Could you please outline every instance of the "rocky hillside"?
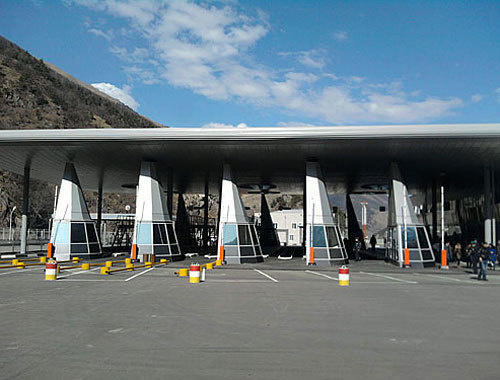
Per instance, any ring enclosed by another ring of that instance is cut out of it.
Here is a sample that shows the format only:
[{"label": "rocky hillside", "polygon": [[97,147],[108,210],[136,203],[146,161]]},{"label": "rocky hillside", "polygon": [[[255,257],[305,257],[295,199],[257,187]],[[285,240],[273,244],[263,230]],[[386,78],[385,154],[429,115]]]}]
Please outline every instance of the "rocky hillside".
[{"label": "rocky hillside", "polygon": [[[132,128],[161,127],[161,125],[138,114],[122,103],[104,94],[57,68],[38,59],[8,40],[0,36],[0,129],[115,128]],[[0,225],[7,226],[11,208],[16,206],[15,219],[19,225],[22,194],[22,178],[11,173],[0,171]],[[30,225],[34,228],[45,228],[52,211],[54,195],[54,186],[34,181],[31,185],[31,194]],[[117,209],[123,203],[131,203],[127,196],[109,196],[104,201],[107,209],[113,209],[116,203]],[[93,196],[88,194],[89,199]]]}]

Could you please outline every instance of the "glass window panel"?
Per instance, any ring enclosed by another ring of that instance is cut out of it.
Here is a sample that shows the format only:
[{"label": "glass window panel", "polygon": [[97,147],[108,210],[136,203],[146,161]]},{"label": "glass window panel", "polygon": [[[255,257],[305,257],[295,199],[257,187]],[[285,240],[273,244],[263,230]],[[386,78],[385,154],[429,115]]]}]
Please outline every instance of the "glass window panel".
[{"label": "glass window panel", "polygon": [[259,241],[257,237],[256,232],[255,226],[250,226],[250,229],[253,242],[254,245],[258,245],[259,243]]},{"label": "glass window panel", "polygon": [[152,244],[152,240],[151,233],[152,233],[151,228],[151,224],[138,224],[137,227],[137,244]]},{"label": "glass window panel", "polygon": [[425,227],[417,227],[418,239],[420,244],[420,248],[423,249],[429,248],[426,231],[425,232]]},{"label": "glass window panel", "polygon": [[166,225],[168,236],[168,237],[170,244],[174,244],[177,242],[176,239],[174,230],[173,225],[172,223],[167,223]]},{"label": "glass window panel", "polygon": [[95,225],[92,223],[86,223],[87,234],[89,243],[96,243],[98,242],[96,232]]},{"label": "glass window panel", "polygon": [[86,253],[88,253],[88,247],[86,243],[79,243],[77,244],[71,244],[71,254]]},{"label": "glass window panel", "polygon": [[339,244],[336,233],[335,228],[332,226],[328,226],[330,227],[326,227],[328,242],[328,246],[331,247],[335,247],[339,246]]},{"label": "glass window panel", "polygon": [[326,242],[325,235],[324,226],[314,226],[313,229],[313,247],[326,247]]},{"label": "glass window panel", "polygon": [[164,224],[160,224],[162,225],[159,225],[160,234],[161,238],[163,244],[168,244],[167,234],[166,229],[166,225]]},{"label": "glass window panel", "polygon": [[432,260],[434,259],[432,254],[431,250],[423,250],[421,251],[423,260]]},{"label": "glass window panel", "polygon": [[237,247],[226,247],[228,248],[224,248],[224,251],[225,257],[235,257],[239,256],[239,248]]},{"label": "glass window panel", "polygon": [[238,243],[237,238],[237,234],[236,225],[232,224],[226,224],[224,227],[224,233],[223,238],[224,246],[229,245],[237,245]]},{"label": "glass window panel", "polygon": [[421,261],[421,257],[420,250],[418,249],[410,249],[410,260],[415,261]]},{"label": "glass window panel", "polygon": [[248,225],[239,225],[238,228],[239,245],[252,245],[252,242],[250,234],[250,226]]},{"label": "glass window panel", "polygon": [[170,247],[170,253],[173,255],[175,255],[179,253],[179,248],[177,244],[173,245],[168,246]]},{"label": "glass window panel", "polygon": [[342,254],[342,250],[339,248],[330,248],[330,258],[340,259],[343,258]]},{"label": "glass window panel", "polygon": [[55,245],[60,244],[65,244],[69,243],[69,230],[70,224],[66,222],[57,222],[54,226],[54,238],[53,240]]},{"label": "glass window panel", "polygon": [[245,257],[251,256],[255,256],[254,250],[253,247],[240,247],[240,252],[241,256],[247,256]]},{"label": "glass window panel", "polygon": [[91,254],[92,253],[96,253],[100,251],[99,248],[99,244],[95,243],[91,244],[89,244]]},{"label": "glass window panel", "polygon": [[[407,247],[411,249],[412,248],[418,248],[418,244],[417,240],[416,229],[415,227],[407,227]],[[402,227],[401,230],[402,236],[401,234],[402,244],[403,250],[405,247],[405,234],[404,227]]]},{"label": "glass window panel", "polygon": [[160,227],[162,227],[162,225],[158,224],[153,224],[153,244],[162,244],[162,242],[160,232]]},{"label": "glass window panel", "polygon": [[153,250],[155,254],[169,254],[170,252],[168,245],[158,245],[153,247]]},{"label": "glass window panel", "polygon": [[71,223],[71,243],[85,243],[87,242],[85,230],[84,223]]},{"label": "glass window panel", "polygon": [[315,248],[314,251],[314,255],[315,259],[327,259],[328,257],[328,250],[325,248]]}]

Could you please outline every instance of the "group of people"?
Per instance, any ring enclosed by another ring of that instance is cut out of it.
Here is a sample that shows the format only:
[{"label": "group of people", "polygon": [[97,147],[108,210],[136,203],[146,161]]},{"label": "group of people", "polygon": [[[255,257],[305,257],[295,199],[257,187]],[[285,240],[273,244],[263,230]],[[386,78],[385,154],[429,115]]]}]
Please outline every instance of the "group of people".
[{"label": "group of people", "polygon": [[454,246],[449,242],[445,243],[446,254],[448,263],[457,263],[457,267],[460,267],[462,262],[465,263],[467,268],[472,268],[474,274],[478,274],[478,280],[482,280],[487,281],[487,270],[489,266],[494,270],[496,269],[496,265],[498,261],[498,252],[496,247],[486,242],[479,244],[477,240],[473,240],[463,248],[461,244],[458,241]]}]

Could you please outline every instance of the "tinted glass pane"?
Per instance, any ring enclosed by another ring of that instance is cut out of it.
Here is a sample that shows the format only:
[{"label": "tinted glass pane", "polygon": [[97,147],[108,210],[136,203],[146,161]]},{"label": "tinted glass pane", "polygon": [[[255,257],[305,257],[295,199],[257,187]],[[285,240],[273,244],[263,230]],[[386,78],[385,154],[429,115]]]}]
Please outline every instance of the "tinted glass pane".
[{"label": "tinted glass pane", "polygon": [[434,260],[431,250],[422,250],[421,252],[423,260]]},{"label": "tinted glass pane", "polygon": [[84,223],[71,223],[71,243],[86,243],[86,237]]},{"label": "tinted glass pane", "polygon": [[166,225],[168,236],[168,237],[170,244],[174,244],[177,242],[176,239],[174,230],[173,225],[172,223],[170,223],[166,224]]},{"label": "tinted glass pane", "polygon": [[226,247],[228,248],[224,248],[224,251],[225,257],[232,257],[239,256],[239,251],[238,247]]},{"label": "tinted glass pane", "polygon": [[257,237],[256,232],[255,226],[250,226],[251,235],[253,240],[253,244],[256,245],[260,244],[259,243],[259,241]]},{"label": "tinted glass pane", "polygon": [[312,238],[314,247],[326,247],[326,243],[324,227],[322,226],[314,226],[312,231],[313,235]]},{"label": "tinted glass pane", "polygon": [[[418,244],[417,240],[416,231],[415,227],[407,227],[407,247],[410,248],[418,248]],[[402,235],[401,237],[403,250],[405,247],[405,233],[404,228],[403,226],[401,230],[402,231]]]},{"label": "tinted glass pane", "polygon": [[86,223],[87,234],[89,243],[96,243],[98,242],[97,238],[96,231],[95,227],[93,223]]},{"label": "tinted glass pane", "polygon": [[58,244],[69,243],[69,223],[63,222],[58,222],[54,224],[53,231],[53,236],[54,236],[53,240],[54,244]]},{"label": "tinted glass pane", "polygon": [[325,248],[315,248],[314,251],[314,255],[315,259],[327,259],[328,257],[328,250]]},{"label": "tinted glass pane", "polygon": [[159,227],[161,239],[163,243],[164,244],[168,244],[167,234],[166,229],[166,225],[164,224],[160,224]]},{"label": "tinted glass pane", "polygon": [[232,224],[227,224],[224,226],[223,241],[224,246],[229,245],[236,245],[238,244],[237,239],[237,234],[236,225]]},{"label": "tinted glass pane", "polygon": [[249,225],[239,225],[238,228],[239,244],[242,245],[252,245],[252,241],[250,235]]},{"label": "tinted glass pane", "polygon": [[151,244],[152,237],[151,236],[151,224],[138,224],[137,227],[137,244]]},{"label": "tinted glass pane", "polygon": [[88,253],[88,247],[86,243],[85,244],[81,244],[71,244],[71,253]]},{"label": "tinted glass pane", "polygon": [[241,256],[255,256],[254,250],[253,247],[240,247],[240,252]]},{"label": "tinted glass pane", "polygon": [[179,253],[179,248],[177,244],[173,245],[168,246],[170,247],[170,253],[173,255],[175,255]]},{"label": "tinted glass pane", "polygon": [[411,249],[410,252],[410,260],[421,261],[421,257],[420,250],[418,249]]},{"label": "tinted glass pane", "polygon": [[330,258],[333,258],[338,259],[343,258],[341,249],[339,248],[330,248]]},{"label": "tinted glass pane", "polygon": [[153,247],[153,250],[155,254],[168,254],[170,253],[168,245],[158,245]]},{"label": "tinted glass pane", "polygon": [[420,248],[423,249],[429,248],[426,232],[424,227],[417,227],[418,239],[420,244]]},{"label": "tinted glass pane", "polygon": [[89,246],[90,248],[90,252],[93,253],[99,252],[99,244],[95,244],[94,242],[94,244],[90,244]]},{"label": "tinted glass pane", "polygon": [[328,242],[328,246],[331,247],[337,247],[339,244],[336,234],[335,228],[333,227],[326,227]]},{"label": "tinted glass pane", "polygon": [[162,242],[160,232],[160,227],[162,227],[162,225],[157,224],[153,224],[153,243],[156,244],[162,244]]}]

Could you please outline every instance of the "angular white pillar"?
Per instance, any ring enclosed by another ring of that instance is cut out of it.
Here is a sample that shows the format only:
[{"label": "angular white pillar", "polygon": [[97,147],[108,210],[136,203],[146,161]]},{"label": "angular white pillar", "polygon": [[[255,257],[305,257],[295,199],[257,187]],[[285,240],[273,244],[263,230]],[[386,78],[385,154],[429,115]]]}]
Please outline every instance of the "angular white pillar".
[{"label": "angular white pillar", "polygon": [[159,181],[154,163],[145,161],[141,163],[141,169],[137,191],[136,200],[136,209],[133,242],[137,247],[138,259],[143,260],[143,255],[149,254],[153,254],[158,258],[168,258],[172,260],[181,260],[183,256],[180,250],[174,226],[168,210],[167,204],[162,186]]},{"label": "angular white pillar", "polygon": [[410,267],[421,267],[429,265],[434,265],[435,259],[431,246],[427,231],[424,225],[418,221],[412,203],[408,194],[407,188],[403,181],[398,167],[396,163],[391,163],[390,174],[391,178],[389,199],[387,251],[386,256],[392,261],[402,267],[404,263],[404,249],[408,248],[410,252]]},{"label": "angular white pillar", "polygon": [[494,171],[489,167],[485,167],[484,170],[484,241],[490,244],[496,245],[496,231],[495,208],[495,194]]},{"label": "angular white pillar", "polygon": [[220,260],[223,252],[225,262],[231,264],[252,263],[264,261],[259,241],[256,232],[255,225],[249,222],[244,206],[241,199],[237,185],[233,182],[230,165],[225,164],[223,167],[223,181],[222,186],[219,224],[218,245],[217,255]]},{"label": "angular white pillar", "polygon": [[54,249],[54,257],[58,260],[67,260],[72,257],[93,258],[101,257],[102,251],[96,228],[96,223],[91,219],[73,163],[67,163],[65,169],[59,192],[55,214],[52,228],[50,241],[53,245]]},{"label": "angular white pillar", "polygon": [[325,183],[322,176],[320,165],[316,162],[306,162],[306,264],[329,265],[337,263],[343,264],[347,258],[342,235],[338,226],[333,217],[332,210]]}]

